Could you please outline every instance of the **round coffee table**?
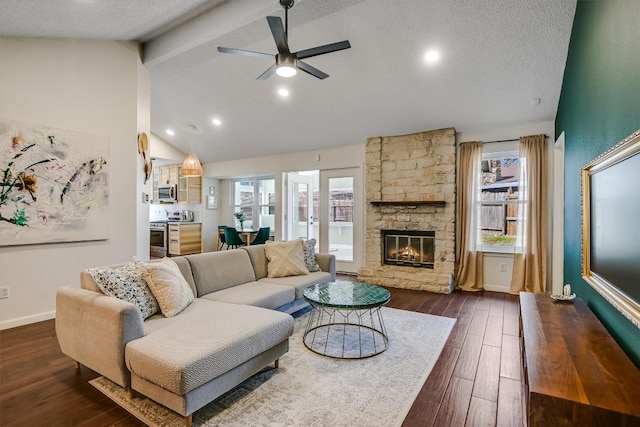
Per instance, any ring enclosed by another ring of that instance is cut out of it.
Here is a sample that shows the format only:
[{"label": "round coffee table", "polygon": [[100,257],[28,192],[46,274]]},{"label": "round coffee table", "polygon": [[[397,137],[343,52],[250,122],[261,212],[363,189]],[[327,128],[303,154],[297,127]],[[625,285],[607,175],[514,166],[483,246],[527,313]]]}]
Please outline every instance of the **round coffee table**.
[{"label": "round coffee table", "polygon": [[388,348],[389,342],[380,308],[390,300],[390,292],[379,286],[356,282],[339,281],[312,285],[304,291],[304,299],[312,306],[303,338],[304,345],[310,350],[318,354],[336,358],[353,359],[367,358],[381,353]]}]

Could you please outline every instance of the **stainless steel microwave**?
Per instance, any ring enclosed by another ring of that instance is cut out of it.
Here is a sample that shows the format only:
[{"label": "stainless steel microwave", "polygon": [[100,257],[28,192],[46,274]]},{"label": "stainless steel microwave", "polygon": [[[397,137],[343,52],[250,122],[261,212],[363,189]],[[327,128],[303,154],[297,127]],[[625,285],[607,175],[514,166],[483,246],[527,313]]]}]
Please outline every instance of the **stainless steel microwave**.
[{"label": "stainless steel microwave", "polygon": [[163,185],[158,187],[158,202],[173,202],[177,201],[177,190],[176,185]]}]

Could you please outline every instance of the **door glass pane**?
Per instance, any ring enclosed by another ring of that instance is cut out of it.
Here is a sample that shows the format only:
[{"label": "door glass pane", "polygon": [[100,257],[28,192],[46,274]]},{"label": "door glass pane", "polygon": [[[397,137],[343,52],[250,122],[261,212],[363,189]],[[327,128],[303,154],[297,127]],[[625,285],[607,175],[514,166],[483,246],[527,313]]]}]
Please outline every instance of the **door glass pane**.
[{"label": "door glass pane", "polygon": [[329,253],[336,255],[336,260],[343,261],[353,261],[353,203],[354,177],[341,177],[339,178],[329,178],[328,182],[329,196]]},{"label": "door glass pane", "polygon": [[[254,182],[250,180],[245,181],[236,181],[234,187],[235,212],[243,212],[245,220],[243,225],[245,229],[249,229],[253,228],[253,214],[254,192]],[[237,220],[235,226],[239,228],[240,224]]]},{"label": "door glass pane", "polygon": [[275,231],[275,179],[263,179],[258,181],[258,201],[259,223],[255,228],[262,227],[270,227],[270,231],[273,235]]},{"label": "door glass pane", "polygon": [[292,211],[293,233],[292,239],[296,239],[300,238],[307,239],[308,222],[308,216],[307,214],[308,208],[307,204],[308,184],[297,182],[293,182],[293,207]]}]

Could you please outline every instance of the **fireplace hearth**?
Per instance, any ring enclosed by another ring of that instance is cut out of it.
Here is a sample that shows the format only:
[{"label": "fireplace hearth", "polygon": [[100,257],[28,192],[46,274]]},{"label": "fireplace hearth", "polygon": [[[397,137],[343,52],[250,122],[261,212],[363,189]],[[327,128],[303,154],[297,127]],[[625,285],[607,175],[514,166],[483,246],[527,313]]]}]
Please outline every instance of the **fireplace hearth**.
[{"label": "fireplace hearth", "polygon": [[401,266],[427,268],[434,269],[434,251],[435,231],[392,230],[381,230],[382,248],[382,258],[383,264]]}]

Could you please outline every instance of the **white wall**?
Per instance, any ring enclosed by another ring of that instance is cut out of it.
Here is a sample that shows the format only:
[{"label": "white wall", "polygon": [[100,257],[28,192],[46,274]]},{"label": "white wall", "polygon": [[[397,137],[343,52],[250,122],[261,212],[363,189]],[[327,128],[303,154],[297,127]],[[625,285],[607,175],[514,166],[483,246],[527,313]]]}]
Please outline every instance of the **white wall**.
[{"label": "white wall", "polygon": [[[148,220],[148,211],[143,207],[140,192],[144,189],[141,157],[137,152],[137,130],[148,130],[148,76],[140,64],[137,44],[123,42],[58,39],[0,38],[0,116],[8,119],[106,136],[110,143],[109,214],[109,238],[105,241],[65,243],[0,247],[0,286],[10,286],[10,298],[0,300],[0,330],[53,317],[55,308],[55,296],[57,288],[64,285],[78,286],[80,269],[125,261],[135,255],[143,259],[148,256],[148,223],[142,237],[136,237],[136,230]],[[138,97],[141,93],[143,98],[139,106]]]},{"label": "white wall", "polygon": [[[550,168],[549,185],[553,189],[552,165],[553,147],[555,128],[553,121],[521,125],[475,131],[457,132],[457,143],[472,141],[497,141],[515,139],[524,136],[538,134],[545,134],[549,137],[547,141],[549,148],[549,164]],[[484,275],[483,282],[486,290],[501,292],[508,292],[510,285],[513,269],[513,254],[489,253],[484,255]],[[493,143],[489,147],[495,151],[501,151],[501,146],[505,143]],[[562,239],[558,242],[553,242],[550,233],[548,242],[562,245]],[[552,270],[552,258],[548,256],[549,266],[548,270]],[[549,216],[553,210],[551,195],[549,201],[550,210]],[[550,215],[548,224],[552,224]]]}]

